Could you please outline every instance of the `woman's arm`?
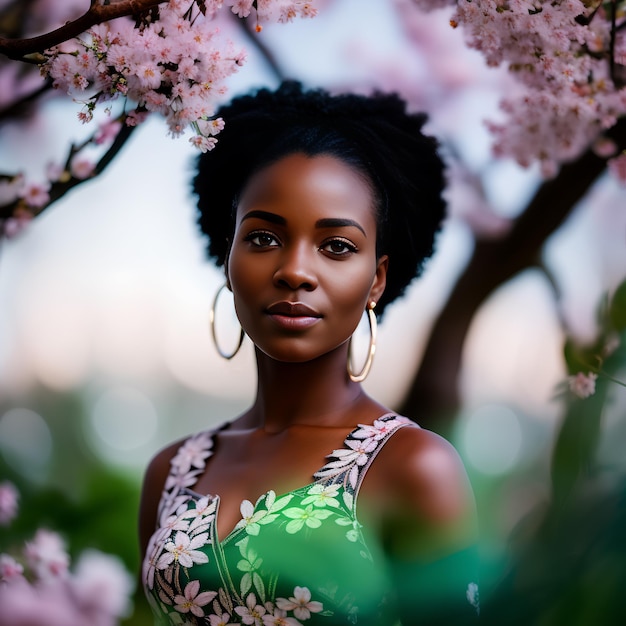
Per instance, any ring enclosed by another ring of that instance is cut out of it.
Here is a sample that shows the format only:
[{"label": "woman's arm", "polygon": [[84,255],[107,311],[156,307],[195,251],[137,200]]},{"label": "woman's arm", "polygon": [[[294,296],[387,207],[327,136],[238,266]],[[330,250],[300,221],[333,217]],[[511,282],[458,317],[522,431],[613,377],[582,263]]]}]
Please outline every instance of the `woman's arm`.
[{"label": "woman's arm", "polygon": [[385,457],[391,477],[392,493],[383,523],[383,538],[388,556],[403,626],[443,624],[455,626],[476,620],[478,605],[478,562],[477,545],[478,535],[474,498],[465,470],[457,452],[447,441],[429,431],[405,427],[399,434]]},{"label": "woman's arm", "polygon": [[139,512],[139,537],[141,562],[143,562],[149,541],[156,528],[158,506],[170,467],[170,462],[182,442],[178,441],[159,452],[152,458],[145,473],[142,487]]}]

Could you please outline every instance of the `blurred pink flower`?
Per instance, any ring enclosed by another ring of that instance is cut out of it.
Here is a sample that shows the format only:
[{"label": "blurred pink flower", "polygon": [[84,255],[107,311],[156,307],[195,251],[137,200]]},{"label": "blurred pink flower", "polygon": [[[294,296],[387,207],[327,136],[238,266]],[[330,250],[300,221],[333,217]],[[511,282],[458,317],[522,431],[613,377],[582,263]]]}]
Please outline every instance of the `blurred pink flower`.
[{"label": "blurred pink flower", "polygon": [[24,580],[10,585],[0,585],[0,626],[84,626],[88,623],[74,606],[61,582],[40,586],[32,586]]},{"label": "blurred pink flower", "polygon": [[4,223],[0,222],[0,237],[4,236],[8,239],[12,239],[22,233],[26,228],[32,219],[32,214],[23,213],[17,217],[12,217],[5,220]]},{"label": "blurred pink flower", "polygon": [[4,583],[13,582],[23,579],[23,566],[8,554],[0,554],[0,582],[6,582]]},{"label": "blurred pink flower", "polygon": [[113,141],[123,126],[119,120],[112,120],[100,126],[94,140],[97,145],[108,143]]},{"label": "blurred pink flower", "polygon": [[50,187],[49,183],[45,183],[41,184],[37,183],[27,183],[20,193],[20,196],[29,207],[36,208],[44,207],[50,200],[49,191]]},{"label": "blurred pink flower", "polygon": [[584,399],[589,397],[595,393],[597,375],[592,372],[586,374],[582,372],[579,372],[575,375],[568,378],[569,386],[572,393],[578,397]]},{"label": "blurred pink flower", "polygon": [[36,533],[34,539],[26,544],[24,551],[28,566],[33,572],[37,579],[44,580],[65,576],[67,572],[69,564],[69,557],[62,539],[57,533],[44,529],[39,529]]},{"label": "blurred pink flower", "polygon": [[10,481],[5,481],[0,484],[0,525],[8,525],[15,517],[17,515],[19,494],[14,485]]},{"label": "blurred pink flower", "polygon": [[24,184],[24,178],[22,174],[20,174],[10,179],[4,179],[0,180],[0,206],[7,205],[15,201],[19,196]]},{"label": "blurred pink flower", "polygon": [[70,168],[72,176],[79,180],[83,180],[88,178],[92,176],[94,172],[95,168],[95,164],[91,161],[87,159],[83,158],[74,158],[70,164]]},{"label": "blurred pink flower", "polygon": [[114,623],[114,619],[126,615],[129,609],[129,598],[134,588],[134,580],[126,570],[119,558],[93,550],[88,550],[81,554],[69,583],[72,596],[85,615],[89,616],[89,626],[104,626]]},{"label": "blurred pink flower", "polygon": [[622,153],[622,154],[608,161],[608,166],[609,172],[624,186],[626,186],[626,153]]}]

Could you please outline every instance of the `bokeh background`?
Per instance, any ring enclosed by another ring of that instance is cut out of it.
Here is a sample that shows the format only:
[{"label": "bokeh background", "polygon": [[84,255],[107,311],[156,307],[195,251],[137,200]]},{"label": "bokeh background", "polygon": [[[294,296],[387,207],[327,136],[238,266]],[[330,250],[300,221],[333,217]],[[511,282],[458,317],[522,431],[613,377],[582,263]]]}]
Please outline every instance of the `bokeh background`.
[{"label": "bokeh background", "polygon": [[[254,394],[253,354],[249,341],[233,362],[222,361],[211,344],[208,321],[210,305],[224,275],[205,261],[204,243],[196,231],[190,180],[195,152],[185,139],[168,138],[164,121],[154,117],[144,124],[104,174],[72,191],[34,221],[20,236],[0,243],[0,477],[14,481],[21,493],[21,513],[6,537],[19,542],[43,524],[63,532],[75,554],[89,545],[122,556],[129,569],[137,571],[136,514],[142,473],[150,457],[164,444],[232,417],[247,406]],[[475,314],[463,347],[457,410],[440,420],[415,410],[410,417],[448,435],[463,457],[476,492],[482,529],[483,594],[500,620],[511,597],[524,606],[503,622],[602,624],[626,615],[612,608],[626,553],[611,531],[623,518],[626,429],[626,389],[601,377],[597,394],[588,400],[575,400],[567,390],[567,376],[600,351],[607,334],[606,298],[620,311],[615,291],[626,276],[626,189],[607,175],[602,176],[543,247],[535,267],[523,271],[494,291]],[[430,115],[429,131],[440,137],[450,168],[450,213],[426,273],[388,313],[382,325],[374,368],[364,387],[392,409],[403,407],[433,326],[479,238],[497,238],[508,229],[542,182],[538,170],[493,157],[485,119],[501,119],[498,102],[512,83],[505,69],[486,68],[481,55],[464,47],[462,33],[449,27],[445,12],[417,13],[407,3],[372,0],[325,0],[316,19],[265,26],[256,43],[235,20],[225,19],[220,27],[248,50],[248,62],[229,83],[229,96],[291,78],[337,91],[395,90]],[[84,137],[85,129],[76,119],[78,106],[67,98],[49,98],[32,113],[0,124],[0,170],[43,179],[47,163],[64,159],[70,141]],[[623,344],[605,365],[617,380],[626,380]],[[132,624],[149,623],[139,595]],[[555,493],[570,493],[576,484],[578,496],[555,508]],[[606,621],[583,621],[601,613]],[[567,566],[571,555],[581,570]]]}]

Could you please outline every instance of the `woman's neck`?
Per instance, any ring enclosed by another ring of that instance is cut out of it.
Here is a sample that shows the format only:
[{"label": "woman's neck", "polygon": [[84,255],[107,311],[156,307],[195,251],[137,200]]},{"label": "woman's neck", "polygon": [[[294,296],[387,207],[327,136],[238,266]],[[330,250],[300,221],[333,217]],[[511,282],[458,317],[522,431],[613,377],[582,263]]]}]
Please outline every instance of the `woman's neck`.
[{"label": "woman's neck", "polygon": [[257,360],[258,384],[256,399],[249,413],[250,426],[261,427],[267,431],[278,432],[295,425],[338,427],[347,426],[351,419],[348,415],[360,402],[369,400],[359,384],[353,382],[348,378],[346,370],[347,351],[344,345],[316,360],[303,363],[288,363],[277,361],[258,351],[256,356]]}]

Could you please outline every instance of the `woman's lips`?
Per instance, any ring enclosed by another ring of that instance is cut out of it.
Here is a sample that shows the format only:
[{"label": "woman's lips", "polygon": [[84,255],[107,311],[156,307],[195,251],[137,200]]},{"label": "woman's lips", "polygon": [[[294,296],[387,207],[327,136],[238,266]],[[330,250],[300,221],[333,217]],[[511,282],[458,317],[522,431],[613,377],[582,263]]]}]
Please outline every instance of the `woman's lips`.
[{"label": "woman's lips", "polygon": [[303,303],[299,302],[280,301],[267,307],[266,312],[275,323],[283,328],[297,330],[309,328],[321,320],[321,314],[311,307]]}]

